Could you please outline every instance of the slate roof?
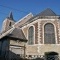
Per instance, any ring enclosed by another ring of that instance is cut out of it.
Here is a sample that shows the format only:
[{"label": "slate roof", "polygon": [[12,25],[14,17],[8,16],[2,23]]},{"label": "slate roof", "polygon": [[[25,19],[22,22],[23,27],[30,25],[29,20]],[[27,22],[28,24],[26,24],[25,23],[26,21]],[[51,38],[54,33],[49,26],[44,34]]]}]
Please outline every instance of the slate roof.
[{"label": "slate roof", "polygon": [[25,40],[27,40],[24,35],[22,30],[19,28],[15,28],[14,30],[9,33],[11,34],[6,35],[13,38],[15,38]]},{"label": "slate roof", "polygon": [[13,17],[13,16],[12,12],[10,12],[7,18],[10,20],[15,21]]},{"label": "slate roof", "polygon": [[11,28],[11,29],[4,33],[1,33],[0,35],[0,39],[1,39],[7,36],[8,37],[18,39],[23,41],[27,41],[27,40],[24,35],[22,30],[17,28]]},{"label": "slate roof", "polygon": [[56,16],[55,12],[54,12],[49,8],[45,9],[47,10],[42,11],[39,15],[40,16]]}]

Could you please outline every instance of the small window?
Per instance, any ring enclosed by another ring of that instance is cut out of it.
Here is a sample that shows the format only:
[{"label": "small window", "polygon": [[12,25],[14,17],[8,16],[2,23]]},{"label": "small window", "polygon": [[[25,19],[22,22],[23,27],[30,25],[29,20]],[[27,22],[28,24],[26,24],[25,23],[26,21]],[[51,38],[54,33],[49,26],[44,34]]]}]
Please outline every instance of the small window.
[{"label": "small window", "polygon": [[9,25],[10,27],[11,25],[11,21]]}]

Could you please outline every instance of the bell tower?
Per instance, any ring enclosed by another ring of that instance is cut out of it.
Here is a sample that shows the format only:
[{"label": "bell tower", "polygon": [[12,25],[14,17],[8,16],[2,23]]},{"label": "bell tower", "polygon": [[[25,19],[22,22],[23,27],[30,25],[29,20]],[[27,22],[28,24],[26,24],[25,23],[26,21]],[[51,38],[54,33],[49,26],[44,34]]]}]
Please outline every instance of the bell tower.
[{"label": "bell tower", "polygon": [[2,32],[5,32],[9,30],[15,22],[13,18],[12,12],[10,12],[8,18],[7,16],[3,22],[2,28]]}]

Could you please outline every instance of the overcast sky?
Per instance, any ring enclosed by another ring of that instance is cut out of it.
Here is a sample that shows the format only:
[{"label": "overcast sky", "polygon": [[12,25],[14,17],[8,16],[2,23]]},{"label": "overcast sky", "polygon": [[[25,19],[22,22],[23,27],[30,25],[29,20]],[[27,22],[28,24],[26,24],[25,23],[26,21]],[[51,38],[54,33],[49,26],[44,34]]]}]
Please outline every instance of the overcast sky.
[{"label": "overcast sky", "polygon": [[47,8],[51,8],[57,15],[60,15],[60,0],[0,0],[0,31],[1,29],[2,23],[5,18],[9,15],[10,11],[12,11],[13,15],[15,20],[17,21],[26,15],[31,12],[35,15],[39,13]]}]

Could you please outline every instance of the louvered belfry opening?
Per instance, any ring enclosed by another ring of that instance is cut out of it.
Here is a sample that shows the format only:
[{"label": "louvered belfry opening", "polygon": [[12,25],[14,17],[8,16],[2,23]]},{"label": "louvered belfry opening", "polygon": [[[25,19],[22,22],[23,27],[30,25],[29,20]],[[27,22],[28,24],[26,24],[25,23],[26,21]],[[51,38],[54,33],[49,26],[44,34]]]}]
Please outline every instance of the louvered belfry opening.
[{"label": "louvered belfry opening", "polygon": [[54,29],[54,25],[50,23],[46,23],[48,24],[45,24],[44,29],[44,43],[47,44],[55,44],[55,34]]}]

